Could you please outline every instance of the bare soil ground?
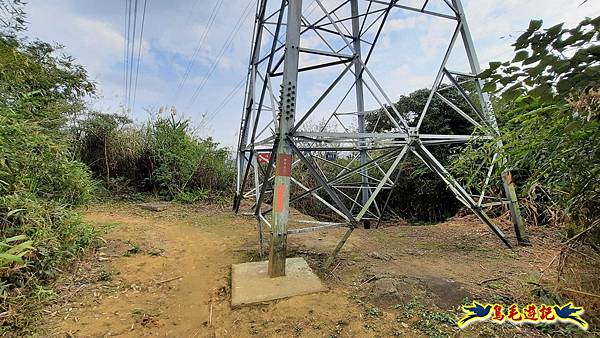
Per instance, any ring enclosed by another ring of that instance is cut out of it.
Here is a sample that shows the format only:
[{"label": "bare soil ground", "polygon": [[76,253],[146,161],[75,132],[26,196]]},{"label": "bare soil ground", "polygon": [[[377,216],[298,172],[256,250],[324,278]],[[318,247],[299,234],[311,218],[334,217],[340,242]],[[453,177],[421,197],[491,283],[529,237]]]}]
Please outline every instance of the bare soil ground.
[{"label": "bare soil ground", "polygon": [[[89,221],[106,231],[103,246],[85,254],[57,283],[57,299],[43,311],[47,314],[40,323],[41,335],[53,337],[138,337],[149,336],[172,337],[289,337],[294,336],[317,337],[440,337],[453,336],[546,337],[546,332],[526,326],[500,325],[480,323],[461,331],[454,324],[463,302],[472,300],[525,304],[529,301],[540,301],[534,296],[535,284],[553,278],[549,264],[558,251],[539,237],[533,236],[533,246],[507,250],[477,219],[467,216],[432,226],[395,226],[369,230],[356,229],[331,270],[326,272],[320,266],[343,233],[342,229],[290,236],[289,256],[304,256],[328,288],[328,292],[235,309],[230,309],[230,265],[259,259],[255,219],[239,216],[215,206],[185,206],[174,204],[159,212],[142,209],[132,202],[92,206],[83,213]],[[508,223],[500,222],[508,231]]]}]

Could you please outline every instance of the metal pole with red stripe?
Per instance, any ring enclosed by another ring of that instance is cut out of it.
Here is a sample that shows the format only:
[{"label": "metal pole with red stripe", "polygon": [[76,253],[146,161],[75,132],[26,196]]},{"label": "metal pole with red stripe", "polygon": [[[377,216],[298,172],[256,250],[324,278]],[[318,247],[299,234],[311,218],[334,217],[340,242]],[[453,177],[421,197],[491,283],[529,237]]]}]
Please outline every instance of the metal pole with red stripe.
[{"label": "metal pole with red stripe", "polygon": [[290,146],[289,133],[293,127],[295,115],[299,56],[299,52],[301,21],[302,0],[288,0],[287,25],[284,59],[283,77],[281,87],[279,125],[278,136],[280,141],[278,146],[276,160],[276,172],[274,183],[273,214],[271,232],[271,240],[268,269],[269,277],[279,277],[285,275],[285,267],[287,248],[287,231],[289,211],[290,181],[292,166],[292,150]]}]

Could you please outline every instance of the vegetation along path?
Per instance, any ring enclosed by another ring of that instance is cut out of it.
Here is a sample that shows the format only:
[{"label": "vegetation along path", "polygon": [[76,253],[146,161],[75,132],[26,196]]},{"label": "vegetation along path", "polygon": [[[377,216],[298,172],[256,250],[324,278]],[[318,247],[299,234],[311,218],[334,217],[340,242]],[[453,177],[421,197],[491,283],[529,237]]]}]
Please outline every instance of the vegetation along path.
[{"label": "vegetation along path", "polygon": [[406,336],[420,337],[471,336],[487,333],[491,336],[545,336],[534,329],[508,325],[480,324],[459,332],[455,324],[462,303],[475,299],[503,302],[524,302],[532,297],[530,282],[537,281],[555,250],[546,246],[534,237],[537,245],[512,251],[505,250],[477,220],[467,217],[432,226],[393,226],[371,230],[356,230],[330,273],[320,268],[325,256],[335,245],[341,230],[295,236],[291,238],[291,254],[305,257],[328,286],[327,292],[237,309],[229,308],[229,277],[231,264],[258,260],[254,218],[235,215],[216,206],[171,204],[161,212],[145,210],[132,203],[111,204],[93,206],[84,212],[85,218],[101,229],[107,229],[101,245],[83,257],[57,282],[57,298],[43,311],[46,315],[40,330],[49,336],[58,337],[151,336],[174,337],[284,336],[363,337]]}]

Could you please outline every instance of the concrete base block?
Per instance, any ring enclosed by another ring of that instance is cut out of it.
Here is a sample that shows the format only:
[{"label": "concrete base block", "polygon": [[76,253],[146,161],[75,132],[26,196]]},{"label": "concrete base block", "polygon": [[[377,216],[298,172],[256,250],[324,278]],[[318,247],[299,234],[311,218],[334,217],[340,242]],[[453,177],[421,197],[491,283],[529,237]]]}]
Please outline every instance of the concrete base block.
[{"label": "concrete base block", "polygon": [[320,280],[311,270],[304,258],[286,258],[286,275],[282,277],[272,278],[268,277],[268,261],[255,262],[232,265],[232,292],[231,307],[237,307],[279,299],[325,291],[327,290]]}]

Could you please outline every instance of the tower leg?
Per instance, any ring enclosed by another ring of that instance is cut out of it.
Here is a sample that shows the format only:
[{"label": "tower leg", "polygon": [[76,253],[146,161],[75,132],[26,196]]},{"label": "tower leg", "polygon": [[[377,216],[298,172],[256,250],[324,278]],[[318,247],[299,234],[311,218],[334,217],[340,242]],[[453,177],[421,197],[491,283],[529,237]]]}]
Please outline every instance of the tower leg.
[{"label": "tower leg", "polygon": [[285,268],[287,248],[287,231],[289,211],[290,181],[292,165],[292,150],[287,135],[293,127],[295,117],[299,54],[302,0],[289,0],[288,4],[286,36],[280,106],[279,127],[278,131],[280,142],[277,149],[276,168],[274,183],[273,212],[268,270],[269,276],[273,277],[285,276]]},{"label": "tower leg", "polygon": [[[502,174],[502,178],[504,190],[508,203],[517,239],[519,244],[529,244],[528,237],[524,225],[519,206],[514,183],[510,172],[507,171]],[[468,26],[461,0],[451,0],[459,16],[462,23],[461,28],[461,35],[464,43],[472,74],[479,75],[481,71],[471,34]],[[482,91],[482,81],[478,78],[475,83],[476,87],[485,116],[497,135],[499,135],[499,130],[495,116],[493,112],[491,102],[488,94]],[[497,141],[497,147],[500,148],[503,146],[502,141]]]},{"label": "tower leg", "polygon": [[[359,133],[365,133],[365,117],[363,80],[362,77],[363,70],[360,62],[357,61],[361,59],[360,27],[360,23],[358,5],[358,0],[350,0],[352,23],[353,47],[356,60],[354,64],[356,80],[355,87],[357,111],[357,124]],[[365,205],[369,199],[370,195],[368,173],[367,168],[362,168],[361,173],[362,186],[361,193],[361,199],[362,205]],[[360,163],[363,165],[368,162],[368,158],[366,150],[362,149],[360,151]],[[368,220],[362,221],[365,229],[371,228]]]}]

